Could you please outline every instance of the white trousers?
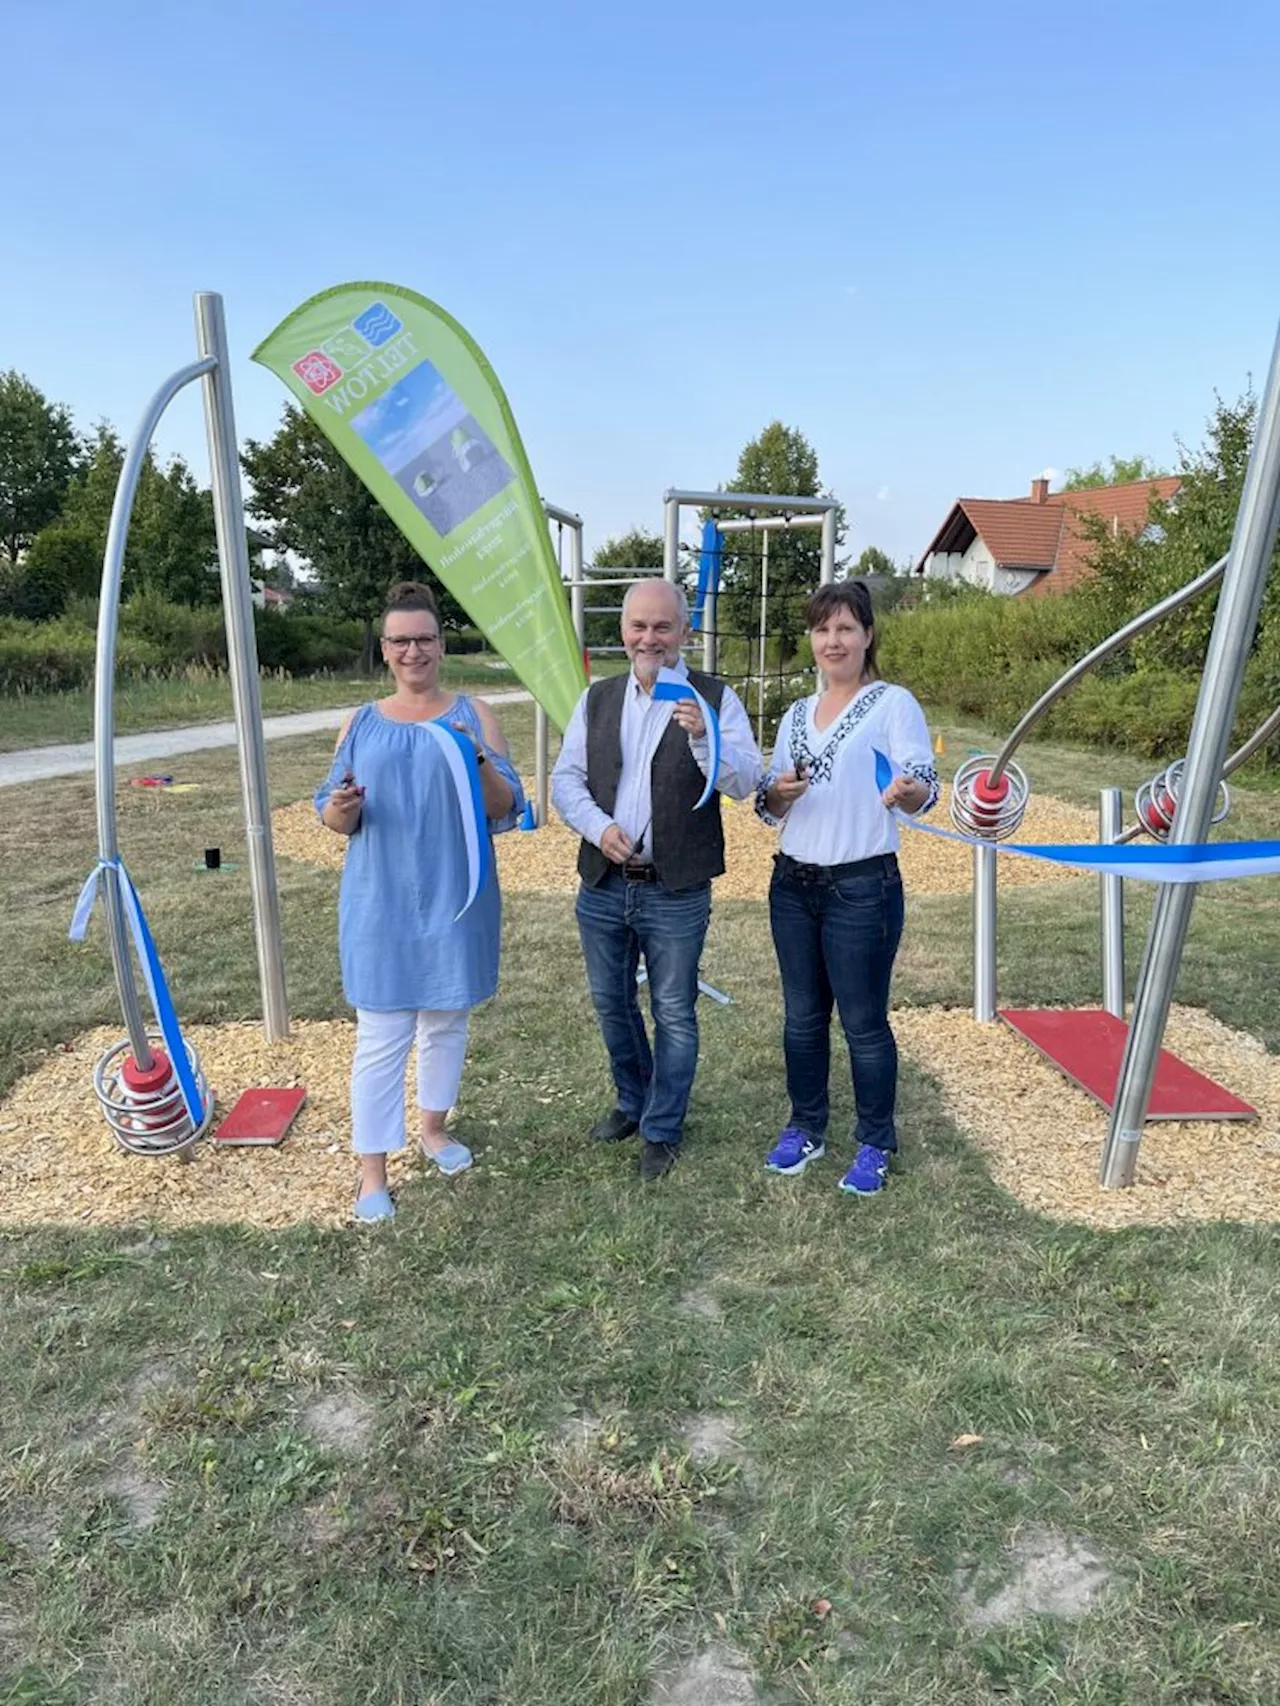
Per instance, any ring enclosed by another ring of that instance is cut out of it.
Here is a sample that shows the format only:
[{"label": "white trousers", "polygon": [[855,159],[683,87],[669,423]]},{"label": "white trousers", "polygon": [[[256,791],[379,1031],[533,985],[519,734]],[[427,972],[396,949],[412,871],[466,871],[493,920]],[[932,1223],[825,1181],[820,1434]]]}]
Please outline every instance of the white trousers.
[{"label": "white trousers", "polygon": [[388,1153],[405,1145],[405,1075],[409,1052],[417,1040],[417,1105],[422,1110],[446,1113],[456,1102],[465,1057],[470,1009],[452,1010],[409,1010],[376,1011],[357,1009],[357,1035],[351,1082],[352,1136],[356,1154]]}]

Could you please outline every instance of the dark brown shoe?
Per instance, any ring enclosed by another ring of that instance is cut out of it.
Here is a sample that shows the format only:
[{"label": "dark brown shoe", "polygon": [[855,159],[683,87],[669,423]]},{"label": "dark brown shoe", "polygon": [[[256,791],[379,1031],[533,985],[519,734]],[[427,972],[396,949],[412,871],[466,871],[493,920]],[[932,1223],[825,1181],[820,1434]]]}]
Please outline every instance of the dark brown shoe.
[{"label": "dark brown shoe", "polygon": [[625,1140],[635,1134],[639,1130],[638,1122],[628,1117],[619,1109],[615,1108],[606,1116],[594,1124],[590,1129],[588,1135],[591,1140],[609,1143]]},{"label": "dark brown shoe", "polygon": [[676,1166],[677,1150],[673,1145],[654,1143],[644,1140],[639,1165],[640,1176],[643,1182],[651,1182],[664,1176]]}]

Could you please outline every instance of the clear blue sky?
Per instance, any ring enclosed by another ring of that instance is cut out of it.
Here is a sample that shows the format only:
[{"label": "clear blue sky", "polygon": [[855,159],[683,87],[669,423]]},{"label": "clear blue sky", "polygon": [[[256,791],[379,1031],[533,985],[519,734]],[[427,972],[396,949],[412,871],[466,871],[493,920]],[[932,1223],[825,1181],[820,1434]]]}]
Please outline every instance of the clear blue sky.
[{"label": "clear blue sky", "polygon": [[[0,33],[8,72],[0,112],[0,367],[18,367],[87,426],[105,416],[126,434],[160,378],[192,357],[191,292],[217,288],[226,298],[241,437],[272,433],[284,391],[247,353],[292,307],[317,290],[353,277],[404,283],[444,304],[479,340],[509,393],[543,496],[585,515],[589,546],[635,523],[660,530],[662,489],[727,481],[743,443],[775,417],[804,430],[850,516],[850,548],[876,543],[898,557],[920,552],[957,494],[1017,495],[1038,472],[1120,453],[1172,460],[1175,434],[1198,443],[1216,388],[1229,398],[1265,375],[1280,309],[1280,129],[1275,118],[1280,9],[1271,1],[1106,0],[1042,10],[1005,0],[867,7],[856,0],[799,0],[764,7],[711,0],[469,5],[398,0],[215,0],[204,6],[147,0],[8,0]],[[158,445],[206,467],[198,403],[188,398],[165,419]]]}]

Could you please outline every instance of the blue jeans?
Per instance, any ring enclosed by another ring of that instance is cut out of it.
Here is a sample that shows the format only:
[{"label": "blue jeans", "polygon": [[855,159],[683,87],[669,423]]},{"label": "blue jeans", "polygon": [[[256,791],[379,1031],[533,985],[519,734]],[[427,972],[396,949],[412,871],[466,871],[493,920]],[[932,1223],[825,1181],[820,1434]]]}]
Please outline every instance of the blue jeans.
[{"label": "blue jeans", "polygon": [[807,867],[779,854],[770,888],[770,921],[784,992],[784,1052],[792,1124],[814,1138],[825,1138],[829,1115],[830,1023],[834,1001],[848,1046],[856,1109],[855,1141],[892,1152],[897,1146],[894,1124],[898,1054],[887,1016],[891,971],[903,929],[904,907],[902,883],[893,854],[859,862],[853,867]]},{"label": "blue jeans", "polygon": [[[576,911],[591,997],[609,1056],[620,1112],[637,1122],[646,1141],[677,1146],[696,1070],[698,1045],[696,1009],[699,960],[710,916],[710,883],[671,893],[658,883],[631,882],[611,871],[598,887],[580,886]],[[652,1051],[637,999],[636,975],[641,952],[646,963],[653,1027]]]}]

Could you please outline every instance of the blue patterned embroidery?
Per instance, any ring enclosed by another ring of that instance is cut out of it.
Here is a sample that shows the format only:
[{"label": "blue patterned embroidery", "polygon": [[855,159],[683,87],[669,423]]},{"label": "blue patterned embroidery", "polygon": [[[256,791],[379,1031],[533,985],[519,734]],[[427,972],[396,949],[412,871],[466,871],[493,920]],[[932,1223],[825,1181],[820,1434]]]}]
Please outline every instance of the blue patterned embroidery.
[{"label": "blue patterned embroidery", "polygon": [[939,797],[940,785],[936,768],[931,762],[903,765],[903,773],[913,779],[923,782],[929,791],[924,802],[913,815],[920,816],[932,809]]},{"label": "blue patterned embroidery", "polygon": [[833,772],[836,755],[846,739],[860,724],[888,690],[888,683],[878,682],[865,690],[841,715],[834,730],[816,754],[811,751],[807,739],[808,715],[793,716],[789,743],[793,769],[799,770],[801,763],[805,768],[805,774],[811,785],[830,781]]}]

